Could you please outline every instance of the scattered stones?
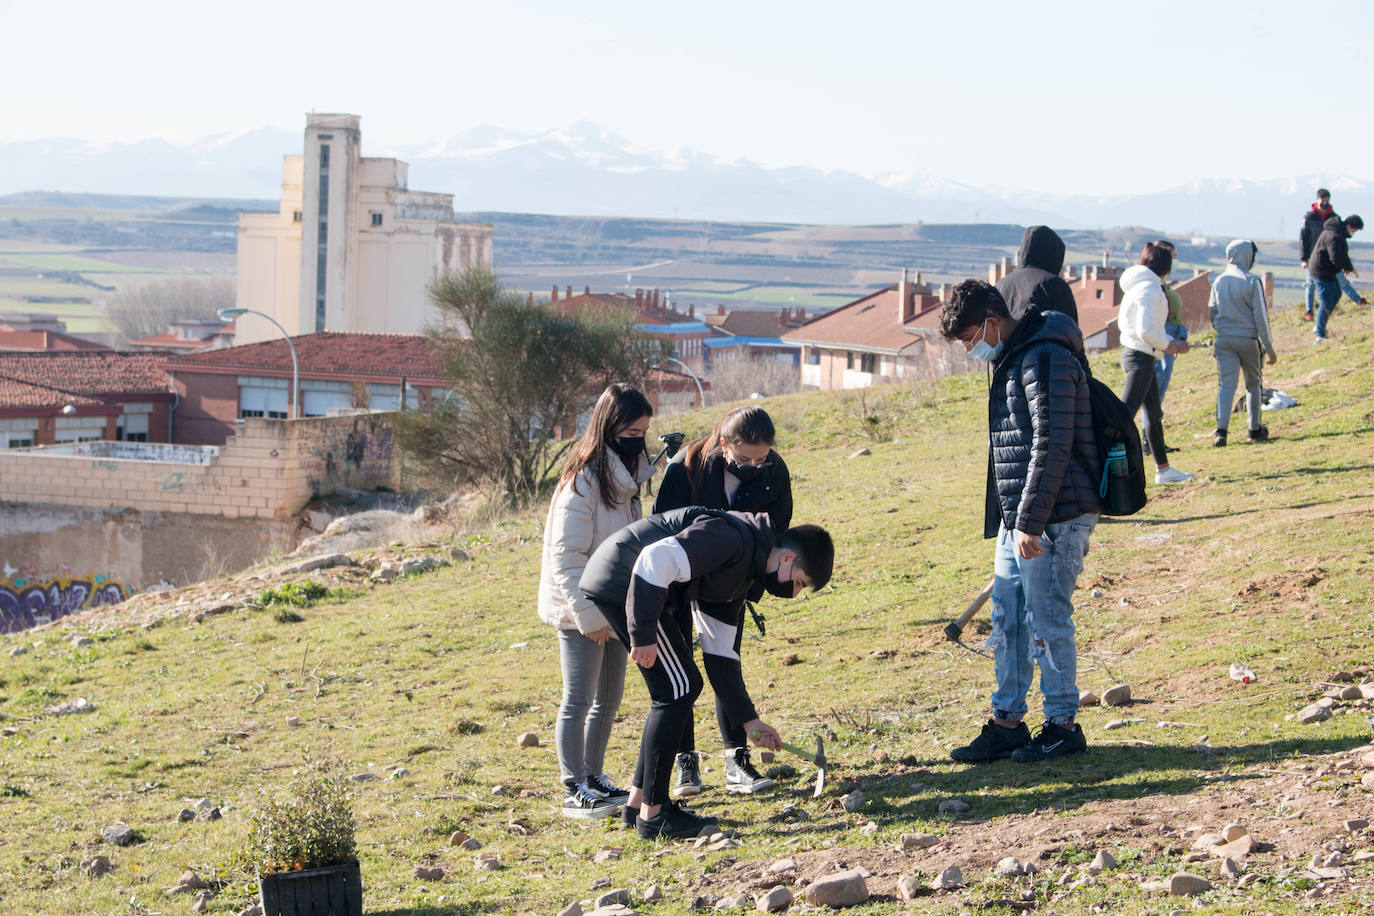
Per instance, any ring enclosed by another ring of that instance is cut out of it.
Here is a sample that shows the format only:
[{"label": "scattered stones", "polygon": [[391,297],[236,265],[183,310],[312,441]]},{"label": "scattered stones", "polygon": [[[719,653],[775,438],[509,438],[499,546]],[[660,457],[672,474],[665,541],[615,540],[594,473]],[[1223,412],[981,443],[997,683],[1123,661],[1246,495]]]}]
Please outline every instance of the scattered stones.
[{"label": "scattered stones", "polygon": [[1360,759],[1361,766],[1367,769],[1374,769],[1374,751],[1372,751],[1364,754]]},{"label": "scattered stones", "polygon": [[402,779],[411,775],[411,771],[403,767],[398,767],[390,773],[388,778],[394,781]]},{"label": "scattered stones", "polygon": [[510,791],[509,787],[503,784],[493,785],[491,789],[491,794],[495,796],[507,796]]},{"label": "scattered stones", "polygon": [[957,815],[966,813],[970,810],[970,806],[965,800],[954,798],[956,799],[947,799],[939,803],[938,810],[940,814],[946,814]]},{"label": "scattered stones", "polygon": [[392,560],[383,560],[369,577],[373,582],[389,582],[401,573],[401,565],[398,561]]},{"label": "scattered stones", "polygon": [[196,812],[189,808],[183,808],[178,814],[177,818],[179,822],[189,822],[194,820],[196,816]]},{"label": "scattered stones", "polygon": [[443,879],[445,875],[444,868],[436,866],[432,867],[422,866],[417,866],[413,869],[412,876],[420,880],[429,881],[439,881]]},{"label": "scattered stones", "polygon": [[1103,593],[1101,589],[1095,588],[1091,590],[1091,598],[1099,598],[1103,597]]},{"label": "scattered stones", "polygon": [[76,634],[71,637],[70,643],[74,647],[84,647],[92,645],[96,642],[94,639],[83,634]]},{"label": "scattered stones", "polygon": [[1221,832],[1222,836],[1227,843],[1232,842],[1245,836],[1249,833],[1248,829],[1238,824],[1232,824],[1225,827]]},{"label": "scattered stones", "polygon": [[738,895],[722,897],[716,904],[714,908],[718,910],[739,909],[749,908],[754,902],[752,898],[746,894],[736,894]]},{"label": "scattered stones", "polygon": [[1241,872],[1234,860],[1228,857],[1224,857],[1221,861],[1218,869],[1220,877],[1229,880],[1236,880],[1241,876]]},{"label": "scattered stones", "polygon": [[18,657],[27,654],[28,648],[22,645],[16,645],[10,649],[8,653],[10,657]]},{"label": "scattered stones", "polygon": [[449,549],[449,556],[452,561],[457,562],[467,562],[469,559],[467,552],[460,548],[454,547]]},{"label": "scattered stones", "polygon": [[300,726],[300,719],[296,716],[288,716],[285,720],[285,724],[287,727],[294,728]]},{"label": "scattered stones", "polygon": [[517,740],[517,745],[522,748],[540,747],[540,740],[538,735],[532,732],[526,732],[521,734]]},{"label": "scattered stones", "polygon": [[939,838],[933,834],[925,833],[905,833],[901,835],[901,848],[905,851],[928,848],[939,842]]},{"label": "scattered stones", "polygon": [[494,870],[498,869],[500,865],[498,856],[493,853],[479,853],[474,860],[474,864],[477,870]]},{"label": "scattered stones", "polygon": [[1257,849],[1258,843],[1250,834],[1246,833],[1231,842],[1215,846],[1211,850],[1213,855],[1219,858],[1230,858],[1234,860],[1242,859]]},{"label": "scattered stones", "polygon": [[841,803],[845,811],[852,813],[856,812],[861,809],[865,801],[865,797],[859,789],[856,789],[851,792],[842,798]]},{"label": "scattered stones", "polygon": [[951,865],[943,869],[930,885],[933,890],[938,891],[956,889],[963,886],[964,882],[961,870],[957,865]]},{"label": "scattered stones", "polygon": [[1329,707],[1316,703],[1303,708],[1297,713],[1296,717],[1297,721],[1303,724],[1309,724],[1321,722],[1331,718],[1331,712]]},{"label": "scattered stones", "polygon": [[901,899],[909,901],[914,899],[921,894],[921,886],[916,876],[909,874],[901,875],[897,880],[896,887],[898,894]]},{"label": "scattered stones", "polygon": [[1089,689],[1084,689],[1080,691],[1079,704],[1079,708],[1098,704],[1101,698],[1093,691]]},{"label": "scattered stones", "polygon": [[632,899],[629,890],[625,888],[618,888],[603,893],[596,898],[594,906],[598,909],[614,905],[619,905],[627,907],[632,906]]},{"label": "scattered stones", "polygon": [[797,867],[797,863],[793,859],[787,858],[775,862],[769,865],[765,870],[765,874],[771,875],[775,875],[790,871],[794,871]]},{"label": "scattered stones", "polygon": [[848,456],[849,459],[852,459],[871,455],[871,450],[866,447],[859,449]]},{"label": "scattered stones", "polygon": [[90,877],[98,877],[112,871],[112,865],[110,859],[104,855],[91,855],[82,859],[80,866],[83,873]]},{"label": "scattered stones", "polygon": [[56,716],[75,714],[84,714],[94,712],[97,707],[85,698],[78,698],[50,706],[45,710],[46,714]]},{"label": "scattered stones", "polygon": [[209,904],[214,895],[213,891],[209,890],[202,890],[197,893],[196,898],[190,909],[194,913],[201,913],[206,912],[209,908]]},{"label": "scattered stones", "polygon": [[378,775],[368,772],[361,772],[348,776],[349,780],[355,783],[364,783],[374,781],[379,779]]},{"label": "scattered stones", "polygon": [[721,851],[729,849],[737,848],[742,845],[739,840],[729,837],[724,837],[711,843],[708,848],[712,851]]},{"label": "scattered stones", "polygon": [[1189,896],[1204,893],[1212,888],[1211,882],[1202,876],[1186,872],[1177,872],[1169,879],[1168,888],[1170,894],[1176,896]]},{"label": "scattered stones", "polygon": [[856,905],[864,902],[870,897],[865,877],[858,870],[847,870],[817,878],[805,890],[805,901],[818,906],[842,907]]},{"label": "scattered stones", "polygon": [[1018,877],[1022,875],[1024,871],[1021,861],[1012,855],[999,860],[994,869],[994,873],[999,876],[1006,877]]},{"label": "scattered stones", "polygon": [[194,870],[185,869],[179,877],[177,882],[177,886],[197,890],[205,889],[209,886],[205,881],[198,876]]},{"label": "scattered stones", "polygon": [[1366,829],[1369,825],[1369,820],[1366,818],[1355,818],[1346,820],[1344,824],[1345,829],[1350,832],[1358,832]]},{"label": "scattered stones", "polygon": [[873,821],[869,821],[860,828],[860,832],[866,835],[873,835],[877,833],[879,829],[879,825]]},{"label": "scattered stones", "polygon": [[664,900],[664,895],[662,890],[658,884],[649,884],[641,894],[642,903],[656,903]]},{"label": "scattered stones", "polygon": [[482,844],[475,838],[469,837],[461,842],[458,846],[465,851],[474,851],[482,848]]},{"label": "scattered stones", "polygon": [[105,828],[102,832],[102,837],[105,843],[117,846],[126,846],[135,842],[138,838],[136,832],[125,824],[117,824]]},{"label": "scattered stones", "polygon": [[461,846],[470,839],[469,835],[461,831],[457,830],[451,833],[448,841],[448,845],[453,846]]},{"label": "scattered stones", "polygon": [[591,911],[587,916],[637,916],[636,911],[628,907],[617,904],[598,908]]},{"label": "scattered stones", "polygon": [[1237,883],[1238,888],[1247,888],[1259,880],[1259,874],[1252,872],[1242,876]]},{"label": "scattered stones", "polygon": [[793,902],[793,894],[786,886],[778,885],[758,897],[756,901],[756,909],[761,912],[775,912],[786,908]]},{"label": "scattered stones", "polygon": [[604,846],[598,850],[594,856],[594,862],[601,864],[619,860],[622,856],[622,849],[618,847]]},{"label": "scattered stones", "polygon": [[1100,702],[1102,706],[1111,707],[1123,706],[1131,702],[1131,688],[1129,684],[1118,684],[1109,688],[1102,694]]},{"label": "scattered stones", "polygon": [[612,880],[608,877],[602,876],[593,880],[590,887],[593,891],[602,889],[610,886]]},{"label": "scattered stones", "polygon": [[579,902],[574,902],[569,905],[559,912],[558,916],[584,916],[584,910]]},{"label": "scattered stones", "polygon": [[1088,872],[1093,875],[1101,874],[1102,872],[1114,870],[1119,864],[1111,853],[1104,849],[1099,851],[1088,867]]},{"label": "scattered stones", "polygon": [[1374,790],[1374,772],[1372,772],[1361,775],[1361,784],[1365,789]]},{"label": "scattered stones", "polygon": [[1144,722],[1144,718],[1128,718],[1124,719],[1115,719],[1109,721],[1103,726],[1104,730],[1113,730]]}]

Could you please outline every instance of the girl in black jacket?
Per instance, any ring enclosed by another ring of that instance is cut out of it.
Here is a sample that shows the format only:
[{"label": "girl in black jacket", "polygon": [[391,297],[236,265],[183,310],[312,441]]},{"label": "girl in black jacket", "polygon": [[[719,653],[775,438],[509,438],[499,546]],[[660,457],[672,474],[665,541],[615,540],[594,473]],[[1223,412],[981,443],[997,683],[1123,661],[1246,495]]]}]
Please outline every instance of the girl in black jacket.
[{"label": "girl in black jacket", "polygon": [[[774,451],[775,427],[766,411],[753,405],[729,410],[709,435],[691,443],[666,467],[653,509],[655,514],[696,504],[709,508],[768,514],[776,532],[788,529],[793,509],[789,472],[781,457]],[[717,717],[726,750],[726,791],[751,794],[773,786],[773,781],[760,775],[750,761],[747,740],[742,731],[731,726],[717,697]],[[695,744],[694,724],[689,714],[677,759],[679,776],[673,792],[678,797],[699,794],[702,788]],[[678,624],[689,640],[692,632],[691,607],[685,605],[678,610]],[[761,592],[747,596],[750,601],[761,597]]]}]

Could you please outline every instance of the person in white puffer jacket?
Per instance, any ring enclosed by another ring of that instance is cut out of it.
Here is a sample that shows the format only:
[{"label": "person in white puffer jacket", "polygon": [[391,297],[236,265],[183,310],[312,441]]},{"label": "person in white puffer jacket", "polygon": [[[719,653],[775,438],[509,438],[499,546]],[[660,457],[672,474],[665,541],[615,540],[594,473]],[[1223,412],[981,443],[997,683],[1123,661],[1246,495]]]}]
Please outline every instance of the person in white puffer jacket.
[{"label": "person in white puffer jacket", "polygon": [[1163,435],[1161,401],[1154,362],[1168,353],[1177,354],[1188,352],[1188,342],[1172,338],[1165,330],[1169,304],[1162,284],[1172,268],[1172,252],[1166,246],[1150,241],[1142,249],[1140,263],[1125,270],[1118,282],[1124,293],[1117,318],[1122,349],[1121,362],[1125,377],[1121,398],[1132,416],[1144,408],[1144,434],[1156,463],[1156,484],[1180,483],[1193,479],[1195,475],[1170,467]]},{"label": "person in white puffer jacket", "polygon": [[608,817],[616,813],[628,795],[604,774],[605,753],[623,692],[628,650],[612,633],[605,618],[578,586],[587,560],[603,540],[642,516],[639,488],[654,472],[646,453],[645,436],[654,410],[646,397],[632,386],[617,383],[607,387],[595,404],[588,427],[573,446],[550,505],[544,533],[538,601],[539,618],[557,628],[564,689],[555,728],[555,741],[565,793],[561,811],[565,816],[579,818]]}]

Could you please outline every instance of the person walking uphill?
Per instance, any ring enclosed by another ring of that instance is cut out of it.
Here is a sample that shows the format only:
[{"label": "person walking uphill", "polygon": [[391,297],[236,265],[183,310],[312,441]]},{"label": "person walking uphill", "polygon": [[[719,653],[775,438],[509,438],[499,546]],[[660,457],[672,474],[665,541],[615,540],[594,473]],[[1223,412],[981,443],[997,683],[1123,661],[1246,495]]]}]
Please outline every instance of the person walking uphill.
[{"label": "person walking uphill", "polygon": [[1318,308],[1315,323],[1315,339],[1319,344],[1327,339],[1327,326],[1330,317],[1341,297],[1341,282],[1344,274],[1359,278],[1349,255],[1348,240],[1354,233],[1363,229],[1363,219],[1357,215],[1352,215],[1342,220],[1334,216],[1324,222],[1323,230],[1313,248],[1308,263],[1309,272],[1317,288]]},{"label": "person walking uphill", "polygon": [[564,789],[562,814],[574,818],[611,817],[630,794],[605,776],[604,757],[624,688],[627,646],[613,635],[603,614],[578,584],[591,554],[608,536],[641,517],[639,486],[653,475],[643,441],[654,410],[643,394],[631,386],[613,383],[597,399],[587,429],[574,445],[551,502],[544,531],[538,604],[540,618],[557,628],[564,689],[555,728],[555,741]]},{"label": "person walking uphill", "polygon": [[1182,354],[1188,351],[1188,343],[1170,337],[1164,330],[1169,308],[1162,281],[1172,270],[1172,254],[1169,247],[1150,241],[1142,249],[1140,263],[1125,270],[1118,282],[1124,292],[1118,315],[1121,343],[1121,361],[1126,380],[1121,397],[1132,417],[1144,407],[1144,433],[1156,465],[1155,484],[1174,484],[1192,480],[1195,475],[1170,467],[1163,435],[1162,412],[1155,361],[1166,353]]},{"label": "person walking uphill", "polygon": [[[979,762],[1008,757],[1024,763],[1086,751],[1086,739],[1076,720],[1078,701],[1072,595],[1099,515],[1098,481],[1101,473],[1080,330],[1066,315],[1052,311],[1013,318],[998,291],[986,283],[968,279],[957,285],[940,313],[942,337],[961,342],[974,356],[993,363],[989,400],[989,463],[985,503],[984,538],[996,537],[991,645],[994,655],[996,687],[992,695],[992,717],[971,744],[951,750],[951,758],[963,762]],[[1039,668],[1045,722],[1033,738],[1023,721],[1028,709],[1026,700],[1036,664]]]},{"label": "person walking uphill", "polygon": [[1237,239],[1229,243],[1226,250],[1228,265],[1212,286],[1208,309],[1211,323],[1217,334],[1214,346],[1219,378],[1216,428],[1213,435],[1213,446],[1226,446],[1230,414],[1239,372],[1244,371],[1250,441],[1260,441],[1268,439],[1268,430],[1261,422],[1262,385],[1261,353],[1267,354],[1269,365],[1276,364],[1277,358],[1270,332],[1263,282],[1250,271],[1258,252],[1253,241]]},{"label": "person walking uphill", "polygon": [[1061,276],[1066,249],[1063,240],[1048,226],[1030,226],[1025,231],[1017,258],[1017,267],[995,286],[1006,303],[1012,317],[1019,320],[1029,310],[1054,310],[1066,314],[1077,323],[1078,315],[1071,288]]},{"label": "person walking uphill", "polygon": [[[665,469],[653,509],[656,514],[697,504],[709,508],[768,514],[776,532],[789,527],[793,509],[789,472],[784,461],[773,449],[776,434],[771,418],[761,407],[747,406],[732,409],[720,420],[709,435],[689,443]],[[719,696],[716,702],[716,714],[725,749],[726,790],[749,795],[772,787],[773,783],[753,767],[744,730],[731,727]],[[700,794],[702,786],[695,741],[693,713],[689,711],[677,757],[679,776],[672,794],[680,797]],[[678,626],[690,644],[693,608],[686,602],[676,609]],[[759,583],[741,602],[760,600],[764,591]]]},{"label": "person walking uphill", "polygon": [[650,516],[610,536],[591,557],[581,580],[581,589],[595,602],[617,636],[627,645],[648,687],[651,703],[644,727],[637,766],[622,816],[636,815],[634,823],[640,837],[692,838],[713,823],[669,801],[669,777],[687,714],[703,686],[690,646],[670,610],[681,602],[693,602],[706,672],[733,728],[739,728],[761,747],[776,750],[781,746],[778,732],[760,719],[745,685],[739,653],[743,598],[760,581],[772,595],[792,599],[805,587],[820,588],[830,580],[834,548],[829,534],[815,525],[796,526],[776,535],[767,515],[727,512],[695,506]]}]

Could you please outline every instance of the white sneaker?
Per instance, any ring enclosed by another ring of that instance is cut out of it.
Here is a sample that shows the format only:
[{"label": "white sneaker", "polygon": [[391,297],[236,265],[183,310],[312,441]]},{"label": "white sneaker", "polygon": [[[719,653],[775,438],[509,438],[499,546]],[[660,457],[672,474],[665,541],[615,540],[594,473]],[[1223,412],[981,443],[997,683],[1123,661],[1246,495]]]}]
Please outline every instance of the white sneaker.
[{"label": "white sneaker", "polygon": [[771,788],[775,781],[762,775],[752,765],[747,746],[728,750],[725,755],[726,761],[726,791],[743,794],[752,794]]},{"label": "white sneaker", "polygon": [[1155,484],[1170,484],[1183,483],[1195,479],[1195,475],[1191,473],[1183,472],[1171,466],[1162,471],[1157,471],[1155,475]]}]

